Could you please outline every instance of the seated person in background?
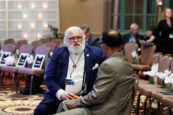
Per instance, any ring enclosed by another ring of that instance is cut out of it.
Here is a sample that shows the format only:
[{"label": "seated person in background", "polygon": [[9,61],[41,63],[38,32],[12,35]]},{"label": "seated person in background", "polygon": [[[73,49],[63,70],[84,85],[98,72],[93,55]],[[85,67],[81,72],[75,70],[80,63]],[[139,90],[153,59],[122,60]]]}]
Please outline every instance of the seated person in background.
[{"label": "seated person in background", "polygon": [[68,100],[62,102],[59,107],[57,115],[110,115],[130,115],[132,106],[132,93],[135,83],[135,79],[131,65],[127,59],[125,57],[121,51],[121,47],[122,41],[121,35],[117,31],[111,30],[107,32],[103,32],[102,37],[100,42],[103,53],[109,58],[103,62],[99,68],[98,72],[98,76],[94,84],[93,90],[83,97],[80,97],[76,99]]},{"label": "seated person in background", "polygon": [[94,81],[95,81],[98,67],[105,59],[105,57],[102,52],[100,48],[92,46],[86,46],[85,48],[85,39],[82,30],[79,28],[81,27],[74,26],[70,27],[65,31],[64,40],[65,47],[55,49],[53,53],[53,55],[48,65],[46,72],[45,83],[49,91],[48,93],[43,100],[37,107],[34,112],[34,115],[51,115],[55,113],[58,107],[62,100],[72,99],[75,98],[75,95],[80,95],[84,96],[85,95],[92,90]]},{"label": "seated person in background", "polygon": [[139,26],[135,23],[133,23],[132,25],[131,23],[130,29],[130,33],[124,35],[122,39],[122,44],[124,45],[126,43],[136,43],[138,46],[138,51],[140,51],[141,44],[140,41],[143,40],[143,36],[139,34],[138,33]]},{"label": "seated person in background", "polygon": [[148,44],[153,43],[155,42],[155,36],[153,34],[155,31],[155,27],[151,26],[152,27],[148,27],[146,31],[146,37],[145,35],[143,42],[142,40],[142,44],[144,44],[147,43],[145,44],[150,43]]},{"label": "seated person in background", "polygon": [[99,40],[99,39],[93,35],[90,31],[90,28],[86,25],[82,25],[81,28],[85,36],[85,41],[87,46],[95,46],[99,47],[99,42],[98,44]]}]

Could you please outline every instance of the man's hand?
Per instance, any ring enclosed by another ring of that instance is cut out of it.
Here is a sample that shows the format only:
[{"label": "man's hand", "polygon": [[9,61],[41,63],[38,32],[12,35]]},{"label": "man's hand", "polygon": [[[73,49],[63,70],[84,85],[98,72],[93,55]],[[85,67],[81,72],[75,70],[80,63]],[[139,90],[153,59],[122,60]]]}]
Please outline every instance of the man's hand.
[{"label": "man's hand", "polygon": [[81,96],[74,96],[74,98],[72,100],[76,101],[81,98],[83,97]]},{"label": "man's hand", "polygon": [[61,96],[62,101],[63,100],[72,99],[77,96],[74,95],[74,94],[66,91],[64,91]]},{"label": "man's hand", "polygon": [[75,100],[72,100],[67,104],[68,108],[73,109],[74,107]]},{"label": "man's hand", "polygon": [[75,102],[79,99],[83,97],[81,96],[76,96],[66,105],[71,109],[75,108],[74,107]]}]

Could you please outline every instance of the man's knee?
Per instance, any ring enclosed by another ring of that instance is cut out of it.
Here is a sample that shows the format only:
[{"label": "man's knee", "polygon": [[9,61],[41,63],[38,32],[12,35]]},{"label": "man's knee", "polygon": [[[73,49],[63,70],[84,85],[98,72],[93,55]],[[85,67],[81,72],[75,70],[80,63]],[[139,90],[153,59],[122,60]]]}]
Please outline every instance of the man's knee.
[{"label": "man's knee", "polygon": [[47,111],[48,107],[47,108],[46,104],[40,103],[34,111],[34,115],[46,115],[46,113],[48,110]]},{"label": "man's knee", "polygon": [[58,101],[53,101],[55,102],[45,103],[41,102],[34,111],[34,115],[51,115],[55,113],[56,113],[57,109],[58,109],[59,103]]}]

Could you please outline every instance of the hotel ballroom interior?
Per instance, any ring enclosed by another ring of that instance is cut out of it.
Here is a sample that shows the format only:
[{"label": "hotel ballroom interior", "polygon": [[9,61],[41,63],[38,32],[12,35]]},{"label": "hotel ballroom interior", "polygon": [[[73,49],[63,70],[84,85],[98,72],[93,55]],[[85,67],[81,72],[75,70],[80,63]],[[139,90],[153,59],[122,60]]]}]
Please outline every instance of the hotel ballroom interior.
[{"label": "hotel ballroom interior", "polygon": [[[48,95],[50,90],[45,81],[46,75],[50,72],[46,70],[52,66],[48,65],[53,56],[56,56],[55,50],[65,47],[69,47],[64,42],[65,37],[64,33],[69,27],[74,26],[81,30],[80,36],[75,36],[69,40],[79,41],[81,37],[85,42],[85,47],[96,47],[101,51],[103,32],[107,30],[117,30],[121,35],[122,40],[121,51],[132,69],[134,76],[134,86],[128,91],[124,90],[123,92],[130,92],[131,96],[130,100],[131,104],[129,115],[173,115],[173,50],[173,0],[0,0],[0,115],[34,115],[34,111],[42,100]],[[96,39],[97,45],[88,44],[87,40],[88,35],[93,35]],[[75,66],[73,69],[75,69],[78,62],[81,56],[80,56],[75,64],[70,55],[69,57]],[[124,43],[126,34],[130,38]],[[87,29],[83,31],[82,27],[86,27]],[[64,59],[64,63],[69,61]],[[116,99],[110,103],[116,102]],[[111,113],[111,115],[120,115]],[[102,115],[110,114],[109,112]],[[118,108],[122,108],[120,104]],[[99,72],[99,64],[98,67]]]}]

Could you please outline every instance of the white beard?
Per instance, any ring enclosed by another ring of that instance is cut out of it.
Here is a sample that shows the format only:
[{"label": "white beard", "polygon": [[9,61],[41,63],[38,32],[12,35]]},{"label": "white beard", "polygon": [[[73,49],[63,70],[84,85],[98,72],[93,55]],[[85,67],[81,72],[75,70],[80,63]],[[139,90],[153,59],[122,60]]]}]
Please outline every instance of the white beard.
[{"label": "white beard", "polygon": [[75,48],[73,43],[69,48],[70,53],[75,54],[80,54],[84,49],[80,43],[80,46],[76,47]]}]

